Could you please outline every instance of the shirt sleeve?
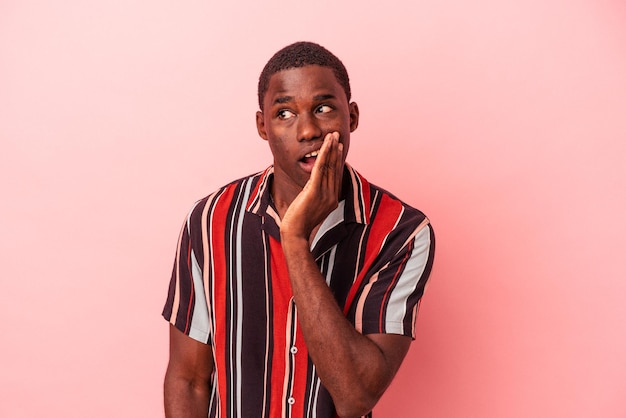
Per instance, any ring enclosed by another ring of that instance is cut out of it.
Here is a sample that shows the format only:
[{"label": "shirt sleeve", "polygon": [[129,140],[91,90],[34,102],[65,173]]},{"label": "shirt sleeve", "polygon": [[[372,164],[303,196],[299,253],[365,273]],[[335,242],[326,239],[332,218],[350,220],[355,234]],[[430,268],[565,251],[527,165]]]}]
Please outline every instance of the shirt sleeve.
[{"label": "shirt sleeve", "polygon": [[413,227],[409,236],[397,252],[378,270],[372,273],[358,298],[356,306],[355,323],[356,328],[363,334],[386,333],[403,335],[415,338],[415,323],[420,301],[425,289],[432,267],[434,255],[434,233],[428,219],[424,218],[418,227]]},{"label": "shirt sleeve", "polygon": [[209,312],[204,288],[203,273],[197,258],[203,254],[200,226],[199,206],[197,203],[189,214],[180,232],[172,274],[170,280],[168,294],[162,313],[163,317],[183,333],[202,343],[208,343],[210,335]]}]

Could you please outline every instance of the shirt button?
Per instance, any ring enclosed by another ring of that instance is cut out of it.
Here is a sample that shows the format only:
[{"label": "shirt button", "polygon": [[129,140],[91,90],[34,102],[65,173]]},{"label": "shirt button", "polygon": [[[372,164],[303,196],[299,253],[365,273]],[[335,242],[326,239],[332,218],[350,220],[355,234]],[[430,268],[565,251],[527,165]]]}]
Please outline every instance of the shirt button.
[{"label": "shirt button", "polygon": [[290,351],[292,354],[296,354],[298,351],[297,347],[296,346],[292,346],[290,350]]},{"label": "shirt button", "polygon": [[295,403],[295,399],[293,397],[289,397],[291,398],[288,398],[287,402],[291,405],[293,405]]}]

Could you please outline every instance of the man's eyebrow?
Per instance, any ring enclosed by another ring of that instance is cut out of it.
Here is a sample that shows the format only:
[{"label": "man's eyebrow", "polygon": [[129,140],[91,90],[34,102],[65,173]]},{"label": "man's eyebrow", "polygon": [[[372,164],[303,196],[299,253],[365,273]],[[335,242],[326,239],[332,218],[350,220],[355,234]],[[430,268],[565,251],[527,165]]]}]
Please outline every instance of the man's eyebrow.
[{"label": "man's eyebrow", "polygon": [[332,94],[322,94],[320,95],[314,96],[314,100],[317,101],[323,101],[333,99],[335,99],[335,96]]},{"label": "man's eyebrow", "polygon": [[282,104],[287,103],[293,100],[295,98],[292,96],[282,96],[275,99],[273,104]]}]

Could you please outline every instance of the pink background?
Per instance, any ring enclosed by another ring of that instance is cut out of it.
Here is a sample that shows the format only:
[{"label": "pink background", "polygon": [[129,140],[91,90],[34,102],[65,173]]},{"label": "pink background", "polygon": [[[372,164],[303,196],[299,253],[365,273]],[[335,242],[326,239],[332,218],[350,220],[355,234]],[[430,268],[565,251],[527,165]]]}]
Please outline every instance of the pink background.
[{"label": "pink background", "polygon": [[626,229],[626,4],[620,0],[516,0],[367,2],[321,1],[312,2],[88,1],[3,0],[0,4],[0,251],[2,274],[0,285],[0,417],[162,417],[162,379],[167,359],[167,324],[160,318],[180,225],[191,203],[225,182],[262,169],[272,161],[266,144],[257,137],[254,122],[257,77],[266,60],[280,47],[302,38],[319,42],[340,56],[350,71],[354,96],[361,109],[361,124],[353,136],[349,161],[368,178],[428,213],[437,231],[438,247],[435,269],[418,319],[418,336],[401,371],[375,411],[378,417],[623,417],[626,412],[626,286],[624,260]]}]

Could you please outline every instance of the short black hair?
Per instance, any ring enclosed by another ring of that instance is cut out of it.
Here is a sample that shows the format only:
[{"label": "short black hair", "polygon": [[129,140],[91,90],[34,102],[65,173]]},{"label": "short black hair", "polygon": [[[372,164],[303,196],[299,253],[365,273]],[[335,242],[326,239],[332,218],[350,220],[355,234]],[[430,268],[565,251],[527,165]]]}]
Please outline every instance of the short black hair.
[{"label": "short black hair", "polygon": [[280,71],[292,68],[303,67],[309,65],[317,65],[332,69],[337,80],[344,90],[349,103],[351,97],[351,93],[349,79],[347,71],[342,62],[333,54],[321,45],[315,43],[302,41],[294,43],[283,48],[274,54],[264,67],[260,75],[258,85],[258,98],[260,109],[263,110],[263,103],[264,97],[268,89],[271,76]]}]

